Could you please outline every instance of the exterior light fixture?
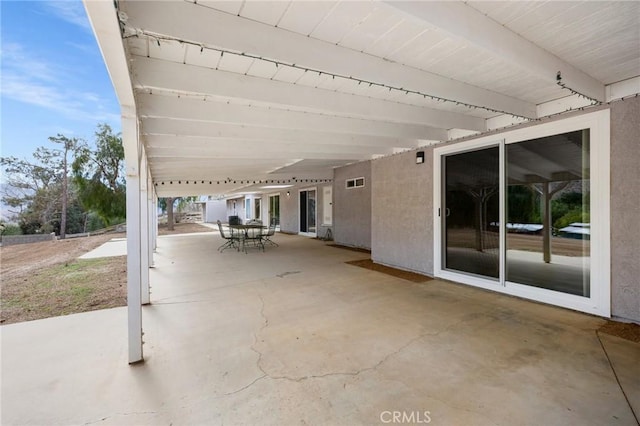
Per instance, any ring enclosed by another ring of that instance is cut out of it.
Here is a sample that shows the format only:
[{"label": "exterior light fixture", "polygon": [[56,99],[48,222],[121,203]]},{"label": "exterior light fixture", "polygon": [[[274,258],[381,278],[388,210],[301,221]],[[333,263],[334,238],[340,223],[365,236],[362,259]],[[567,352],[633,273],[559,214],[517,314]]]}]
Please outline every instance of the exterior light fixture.
[{"label": "exterior light fixture", "polygon": [[416,154],[416,164],[420,164],[424,163],[424,151],[418,151]]}]

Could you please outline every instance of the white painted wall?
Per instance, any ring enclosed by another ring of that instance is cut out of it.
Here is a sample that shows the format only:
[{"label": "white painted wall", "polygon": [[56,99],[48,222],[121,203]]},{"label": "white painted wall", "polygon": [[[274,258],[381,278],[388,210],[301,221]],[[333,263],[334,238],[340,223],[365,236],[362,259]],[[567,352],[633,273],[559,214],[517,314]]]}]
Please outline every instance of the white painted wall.
[{"label": "white painted wall", "polygon": [[226,222],[228,218],[227,215],[227,204],[225,200],[207,200],[204,204],[203,221],[209,223],[215,223],[219,220],[222,222]]}]

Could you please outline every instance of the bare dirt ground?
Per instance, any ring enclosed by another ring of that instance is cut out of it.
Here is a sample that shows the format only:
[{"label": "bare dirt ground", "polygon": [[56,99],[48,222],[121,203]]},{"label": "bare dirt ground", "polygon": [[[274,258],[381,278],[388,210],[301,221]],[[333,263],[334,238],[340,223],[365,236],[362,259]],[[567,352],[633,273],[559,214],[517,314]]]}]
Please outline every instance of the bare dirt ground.
[{"label": "bare dirt ground", "polygon": [[5,281],[16,276],[25,276],[34,271],[73,260],[114,238],[125,238],[125,233],[112,233],[102,235],[80,238],[16,245],[0,248],[0,272],[2,275],[3,293],[5,289]]},{"label": "bare dirt ground", "polygon": [[[552,254],[567,256],[583,256],[588,255],[590,248],[590,241],[557,237],[551,237]],[[509,250],[518,250],[536,252],[542,252],[543,242],[543,237],[540,235],[532,235],[512,233],[507,233],[507,245]],[[475,248],[476,240],[476,234],[474,229],[453,229],[448,231],[448,241],[450,245],[456,247]],[[487,249],[493,248],[498,249],[499,235],[494,232],[484,232],[485,245],[483,246]]]},{"label": "bare dirt ground", "polygon": [[[0,277],[2,286],[0,297],[1,304],[0,323],[7,324],[126,305],[126,256],[81,260],[80,256],[114,238],[125,238],[125,233],[112,233],[102,235],[64,240],[0,247]],[[212,229],[196,223],[177,223],[173,231],[166,230],[166,225],[159,227],[159,235],[214,231]]]},{"label": "bare dirt ground", "polygon": [[210,228],[199,223],[178,223],[174,225],[174,231],[169,231],[166,224],[159,224],[158,229],[159,235],[163,235],[182,234],[187,233],[210,232],[214,232],[214,229]]}]

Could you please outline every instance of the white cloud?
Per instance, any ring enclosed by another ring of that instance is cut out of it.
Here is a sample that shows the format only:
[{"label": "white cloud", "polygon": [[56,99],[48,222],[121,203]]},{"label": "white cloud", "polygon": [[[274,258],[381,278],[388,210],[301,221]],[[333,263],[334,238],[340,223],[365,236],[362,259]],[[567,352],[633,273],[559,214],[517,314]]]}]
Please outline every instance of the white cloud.
[{"label": "white cloud", "polygon": [[92,32],[91,27],[85,10],[83,4],[80,0],[55,0],[43,2],[47,10],[59,18],[67,22],[82,28],[87,31]]},{"label": "white cloud", "polygon": [[5,42],[2,46],[0,53],[2,60],[2,68],[3,74],[7,72],[19,75],[26,75],[37,76],[38,80],[51,81],[56,81],[60,72],[59,67],[55,64],[48,63],[29,55],[22,46],[16,43]]},{"label": "white cloud", "polygon": [[1,54],[3,59],[2,64],[2,84],[0,88],[2,96],[21,102],[42,107],[62,115],[67,118],[83,121],[98,121],[117,122],[118,114],[105,110],[106,99],[96,93],[78,90],[73,81],[69,81],[69,75],[55,63],[51,63],[29,56],[19,44],[13,43],[8,43],[3,46]]}]

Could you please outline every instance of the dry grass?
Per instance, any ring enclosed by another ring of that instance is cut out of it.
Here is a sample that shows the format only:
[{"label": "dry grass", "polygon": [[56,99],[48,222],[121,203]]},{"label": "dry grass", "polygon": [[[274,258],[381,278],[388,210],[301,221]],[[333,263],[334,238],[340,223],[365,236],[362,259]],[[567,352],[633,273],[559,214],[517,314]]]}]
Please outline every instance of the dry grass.
[{"label": "dry grass", "polygon": [[[0,247],[2,291],[0,297],[2,308],[0,314],[0,323],[8,324],[126,305],[126,256],[80,260],[80,256],[114,238],[124,238],[125,234],[109,234],[64,240]],[[167,231],[164,226],[159,229],[159,235],[201,232],[209,232],[213,229],[195,223],[181,223],[176,225],[174,231]]]},{"label": "dry grass", "polygon": [[208,232],[214,232],[214,229],[210,228],[199,223],[194,223],[186,222],[184,223],[178,223],[174,225],[174,230],[168,230],[166,224],[159,224],[158,229],[159,235],[168,235],[189,233]]},{"label": "dry grass", "polygon": [[126,256],[92,259],[79,259],[74,261],[41,268],[30,272],[28,276],[15,276],[2,282],[2,315],[0,320],[3,324],[7,324],[114,307],[126,305]]}]

